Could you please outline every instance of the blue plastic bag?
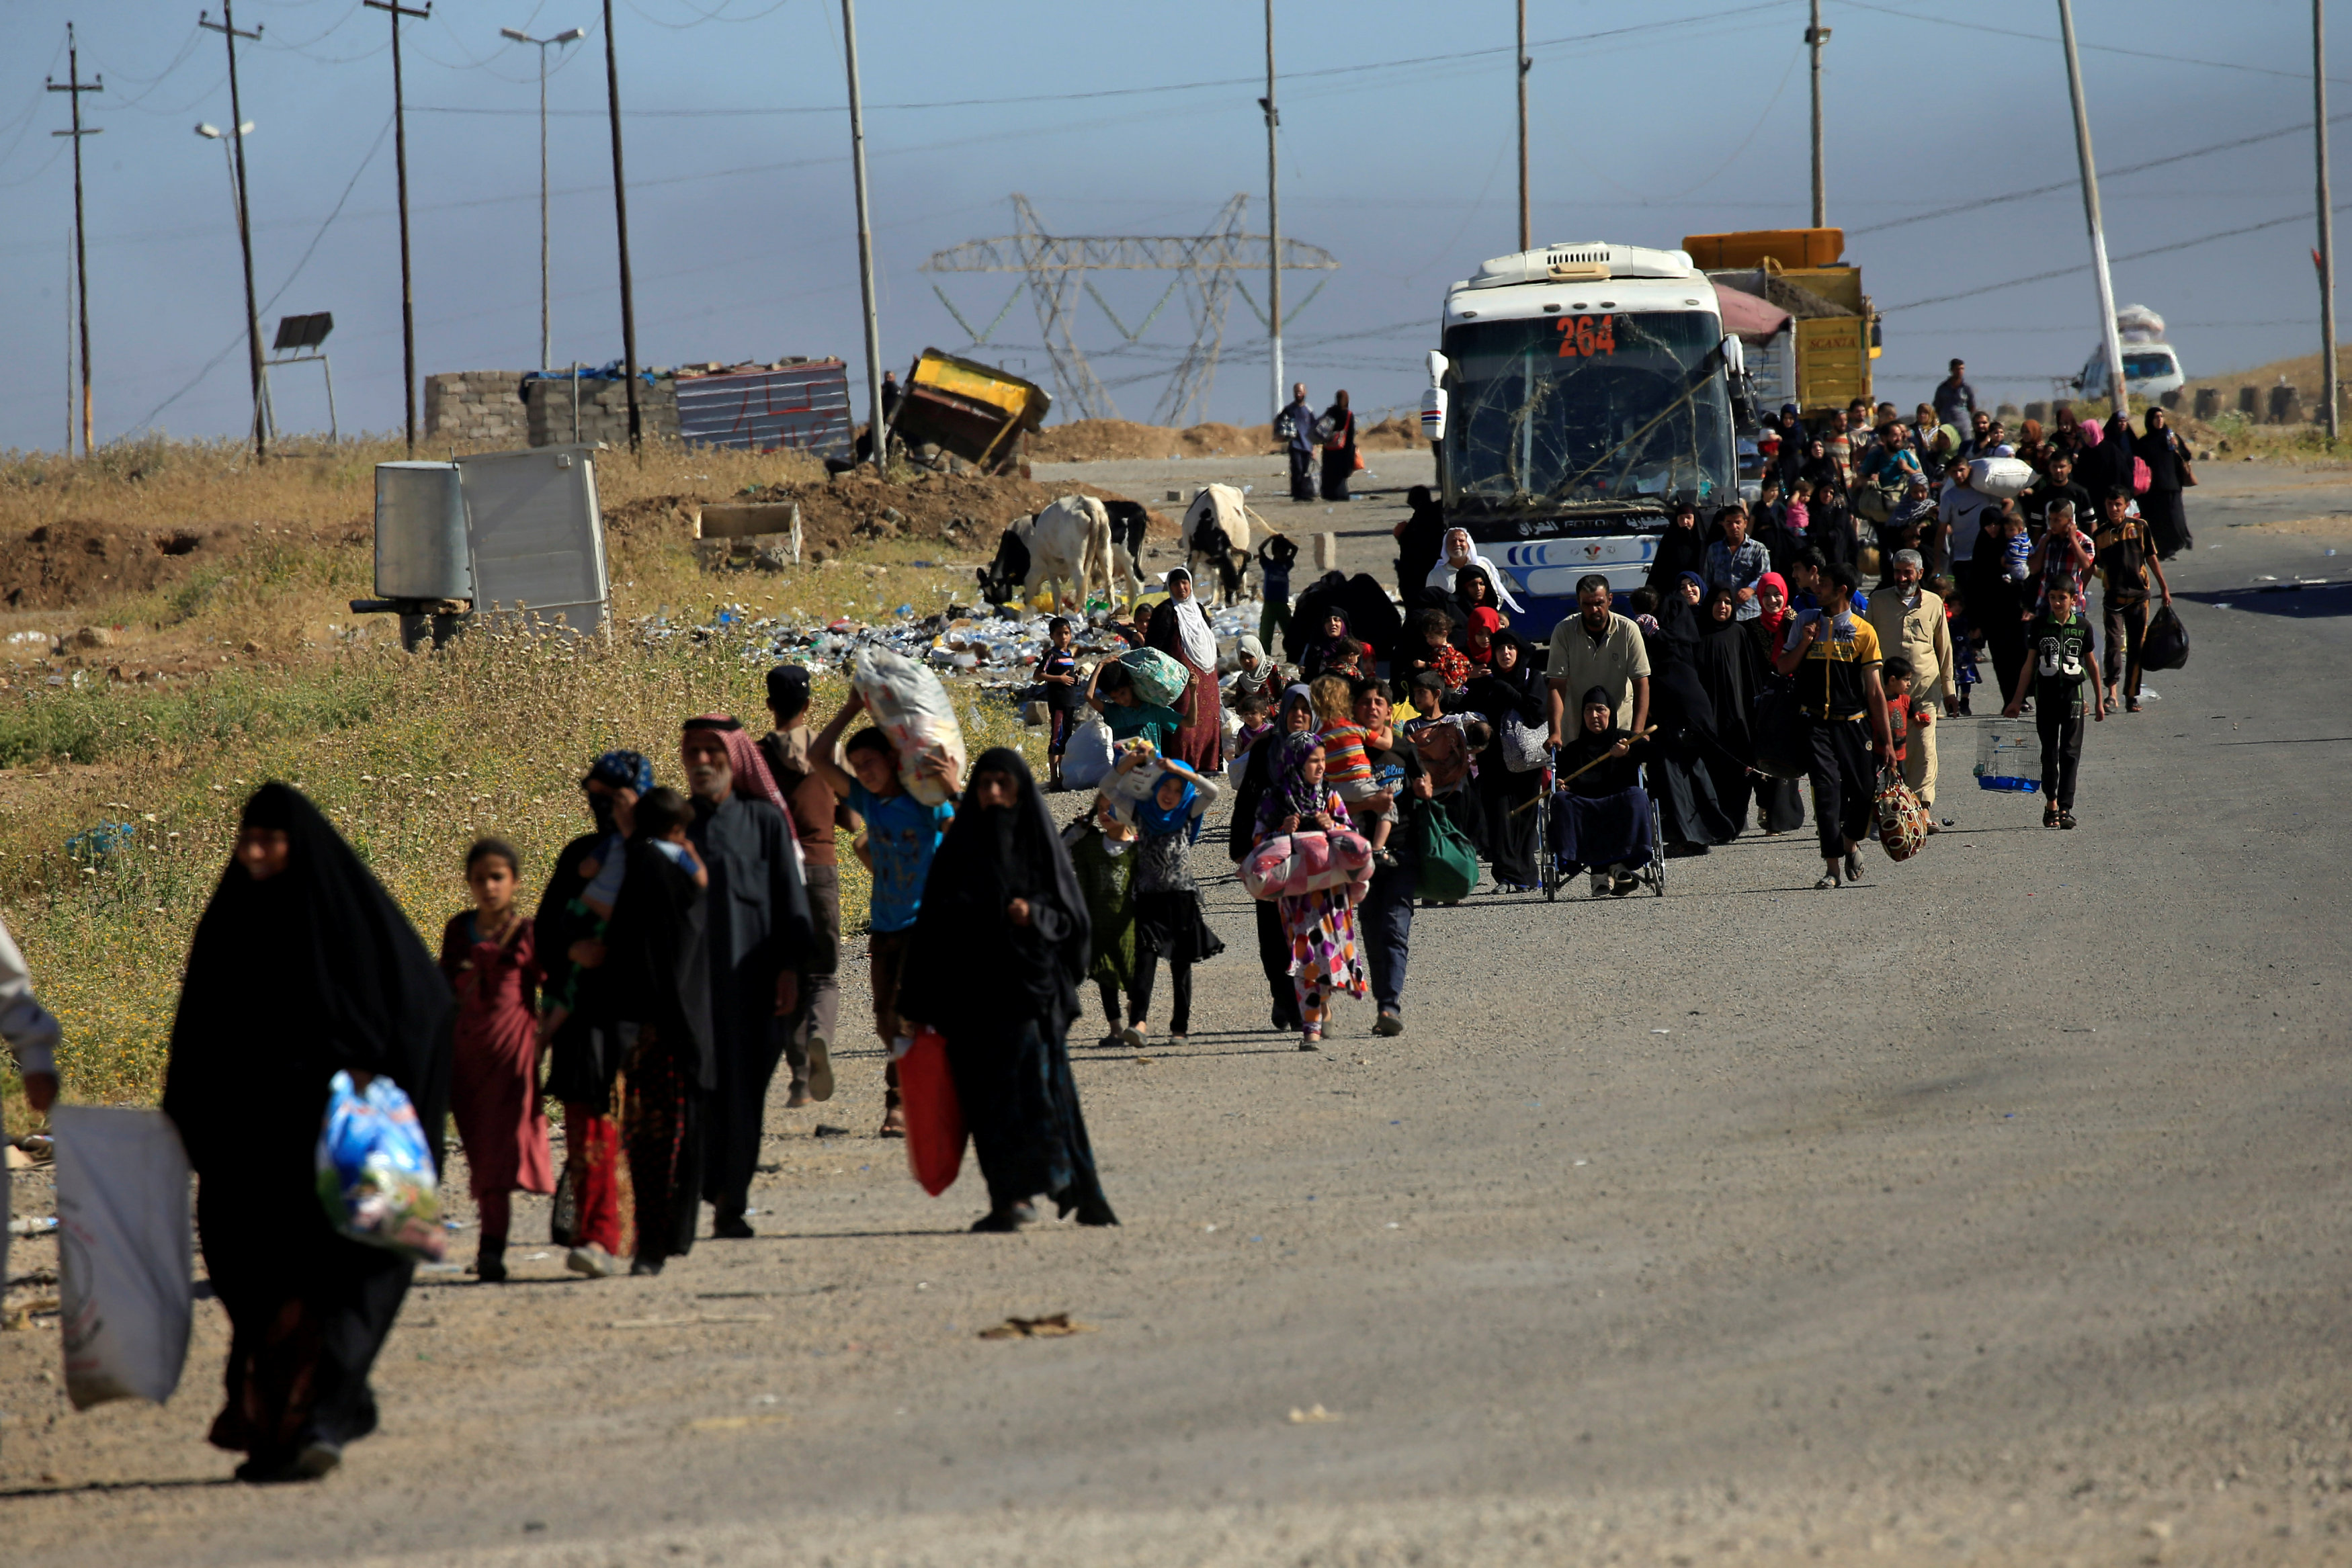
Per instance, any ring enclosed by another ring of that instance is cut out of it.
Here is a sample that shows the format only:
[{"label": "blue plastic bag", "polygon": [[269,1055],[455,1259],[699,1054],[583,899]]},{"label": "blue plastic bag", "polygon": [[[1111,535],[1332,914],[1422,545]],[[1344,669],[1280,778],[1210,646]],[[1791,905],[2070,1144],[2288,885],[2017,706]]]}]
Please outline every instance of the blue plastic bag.
[{"label": "blue plastic bag", "polygon": [[331,1081],[329,1103],[316,1150],[317,1188],[331,1225],[345,1237],[426,1261],[442,1260],[446,1238],[440,1222],[436,1176],[431,1152],[415,1109],[405,1093],[387,1077],[373,1077],[364,1091],[357,1090],[349,1072],[339,1071]]}]

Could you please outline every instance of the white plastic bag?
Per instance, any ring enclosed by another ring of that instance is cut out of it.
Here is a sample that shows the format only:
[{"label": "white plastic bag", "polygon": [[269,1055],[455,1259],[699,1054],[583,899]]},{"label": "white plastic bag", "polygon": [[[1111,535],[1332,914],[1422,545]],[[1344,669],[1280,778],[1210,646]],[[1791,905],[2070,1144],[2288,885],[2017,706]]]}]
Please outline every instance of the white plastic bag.
[{"label": "white plastic bag", "polygon": [[167,1401],[179,1381],[190,1334],[193,1292],[189,1166],[175,1127],[160,1111],[60,1105],[50,1112],[55,1135],[63,1342],[67,1391],[77,1410],[121,1397]]},{"label": "white plastic bag", "polygon": [[937,769],[940,763],[950,765],[961,779],[967,765],[965,745],[951,701],[938,677],[928,669],[890,650],[868,646],[858,649],[852,662],[851,683],[898,753],[901,783],[922,805],[936,806],[950,800],[950,791]]},{"label": "white plastic bag", "polygon": [[2036,476],[2030,464],[2019,458],[1992,456],[1972,459],[1969,465],[1970,488],[2000,500],[2016,499],[2033,485]]},{"label": "white plastic bag", "polygon": [[1504,758],[1507,769],[1515,773],[1530,772],[1541,768],[1548,758],[1549,735],[1549,727],[1532,727],[1522,722],[1514,711],[1505,714]]},{"label": "white plastic bag", "polygon": [[1109,772],[1115,760],[1113,740],[1108,725],[1098,717],[1090,717],[1073,730],[1066,745],[1062,770],[1065,785],[1073,789],[1094,789]]}]

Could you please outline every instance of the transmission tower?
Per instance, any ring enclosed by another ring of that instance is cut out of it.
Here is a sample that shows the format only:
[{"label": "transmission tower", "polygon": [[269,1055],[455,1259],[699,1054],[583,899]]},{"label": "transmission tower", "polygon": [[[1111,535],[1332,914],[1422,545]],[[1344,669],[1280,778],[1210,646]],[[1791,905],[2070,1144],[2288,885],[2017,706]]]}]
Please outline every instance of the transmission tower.
[{"label": "transmission tower", "polygon": [[[935,282],[934,291],[976,344],[984,342],[1025,287],[1034,308],[1060,401],[1077,418],[1118,418],[1116,402],[1076,340],[1079,295],[1089,295],[1128,343],[1137,342],[1172,298],[1181,293],[1193,334],[1161,392],[1154,420],[1168,423],[1194,423],[1205,412],[1223,344],[1226,311],[1236,291],[1255,309],[1238,280],[1240,270],[1269,267],[1269,236],[1243,233],[1245,193],[1229,199],[1207,230],[1194,236],[1061,236],[1049,234],[1024,195],[1011,196],[1016,225],[1012,235],[971,241],[933,254],[921,269],[929,273],[1022,273],[1025,279],[985,329],[974,329]],[[1167,289],[1138,326],[1129,329],[1087,277],[1097,271],[1160,271],[1175,273]],[[1281,243],[1283,268],[1330,272],[1340,265],[1327,250],[1287,238]]]}]

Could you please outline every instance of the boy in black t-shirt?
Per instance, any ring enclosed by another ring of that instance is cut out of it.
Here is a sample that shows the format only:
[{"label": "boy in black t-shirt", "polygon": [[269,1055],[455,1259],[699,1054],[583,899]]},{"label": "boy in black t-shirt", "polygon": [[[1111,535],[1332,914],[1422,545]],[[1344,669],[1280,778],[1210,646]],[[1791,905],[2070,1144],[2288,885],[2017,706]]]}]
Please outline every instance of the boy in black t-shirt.
[{"label": "boy in black t-shirt", "polygon": [[2105,693],[2089,621],[2081,614],[2072,585],[2054,580],[2048,591],[2046,609],[2029,627],[2029,653],[2002,716],[2017,717],[2031,685],[2042,751],[2042,788],[2047,798],[2043,826],[2070,830],[2076,826],[2073,808],[2084,735],[2084,683],[2087,679],[2093,690],[2088,710],[2093,722],[2103,722]]}]

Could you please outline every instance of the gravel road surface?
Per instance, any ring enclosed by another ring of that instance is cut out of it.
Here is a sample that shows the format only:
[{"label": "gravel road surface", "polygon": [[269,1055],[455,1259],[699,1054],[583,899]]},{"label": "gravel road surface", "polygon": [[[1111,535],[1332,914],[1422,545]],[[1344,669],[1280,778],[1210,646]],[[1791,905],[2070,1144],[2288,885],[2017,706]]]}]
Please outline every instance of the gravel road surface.
[{"label": "gravel road surface", "polygon": [[[2352,1342],[2345,777],[2352,754],[2352,588],[2297,580],[2352,577],[2352,472],[2210,465],[2191,509],[2200,546],[2175,571],[2196,653],[2142,713],[2092,732],[2076,832],[2044,831],[2036,800],[1975,790],[1971,721],[1945,731],[1941,804],[1958,826],[1899,867],[1871,848],[1863,886],[1817,894],[1810,835],[1742,841],[1673,867],[1667,897],[1554,904],[1486,894],[1418,919],[1403,1038],[1375,1040],[1358,1004],[1318,1056],[1269,1031],[1244,894],[1228,880],[1208,894],[1228,953],[1204,968],[1189,1044],[1074,1053],[1118,1229],[972,1237],[976,1179],[929,1200],[878,1140],[879,1057],[852,1053],[832,1104],[772,1114],[756,1241],[706,1242],[656,1280],[568,1281],[557,1251],[520,1245],[503,1289],[441,1271],[414,1291],[379,1367],[384,1428],[319,1487],[255,1491],[226,1481],[232,1458],[205,1447],[226,1330],[209,1302],[173,1402],[70,1414],[57,1385],[54,1331],[0,1334],[0,1537],[10,1561],[68,1564],[1198,1564],[2337,1562],[2352,1558]],[[1063,1338],[983,1339],[989,1325],[1062,1312],[1087,1330]],[[1393,521],[1392,498],[1342,510],[1352,530]],[[40,1241],[17,1246],[19,1271],[54,1263]]]}]

